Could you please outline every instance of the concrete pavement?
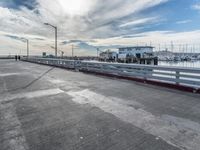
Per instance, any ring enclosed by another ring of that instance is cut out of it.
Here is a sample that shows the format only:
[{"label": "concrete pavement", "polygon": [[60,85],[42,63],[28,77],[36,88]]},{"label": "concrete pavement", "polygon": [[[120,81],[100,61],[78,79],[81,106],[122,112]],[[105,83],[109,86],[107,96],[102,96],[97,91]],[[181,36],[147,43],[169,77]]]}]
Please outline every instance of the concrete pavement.
[{"label": "concrete pavement", "polygon": [[0,60],[0,149],[3,150],[97,150],[178,150],[182,149],[191,150],[200,150],[200,96],[169,89],[141,84],[135,82],[85,74],[52,67],[22,62],[17,62],[10,60]]}]

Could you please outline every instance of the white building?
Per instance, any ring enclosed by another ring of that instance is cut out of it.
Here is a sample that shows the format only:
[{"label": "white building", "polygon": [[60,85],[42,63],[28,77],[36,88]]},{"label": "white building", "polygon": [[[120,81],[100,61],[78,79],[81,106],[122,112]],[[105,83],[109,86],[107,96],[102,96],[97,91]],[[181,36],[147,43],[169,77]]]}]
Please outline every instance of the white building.
[{"label": "white building", "polygon": [[200,53],[197,57],[198,60],[200,60]]},{"label": "white building", "polygon": [[155,47],[149,46],[134,46],[136,47],[131,47],[119,48],[119,54],[118,58],[120,59],[124,59],[128,57],[143,58],[144,58],[148,55],[150,54],[151,56],[153,53],[153,48]]},{"label": "white building", "polygon": [[116,61],[117,59],[117,54],[118,56],[117,52],[113,52],[113,51],[108,50],[104,52],[101,52],[100,55],[100,60],[103,61]]}]

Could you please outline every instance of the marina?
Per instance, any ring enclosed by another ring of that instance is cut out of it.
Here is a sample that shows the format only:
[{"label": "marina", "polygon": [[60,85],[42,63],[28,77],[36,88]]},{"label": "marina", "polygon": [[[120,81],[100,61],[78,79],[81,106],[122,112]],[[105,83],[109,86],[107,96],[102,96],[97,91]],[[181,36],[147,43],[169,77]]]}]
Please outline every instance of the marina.
[{"label": "marina", "polygon": [[172,66],[181,67],[196,68],[200,68],[200,60],[196,60],[194,61],[158,61],[158,65],[163,66]]}]

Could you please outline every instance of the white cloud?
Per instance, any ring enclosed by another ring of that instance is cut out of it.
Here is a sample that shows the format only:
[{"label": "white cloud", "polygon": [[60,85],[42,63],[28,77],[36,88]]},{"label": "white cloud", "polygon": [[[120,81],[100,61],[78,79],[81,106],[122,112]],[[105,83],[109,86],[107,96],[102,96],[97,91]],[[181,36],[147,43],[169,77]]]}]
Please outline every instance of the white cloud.
[{"label": "white cloud", "polygon": [[160,43],[163,46],[168,45],[166,46],[170,46],[172,41],[173,41],[174,45],[179,46],[177,45],[182,44],[195,45],[199,47],[200,35],[200,30],[195,30],[197,31],[183,32],[164,31],[155,31],[142,33],[138,34],[130,35],[130,38],[118,37],[106,39],[98,39],[97,42],[97,46],[100,45],[112,45],[113,43],[126,46],[127,45],[131,46],[138,45],[150,45],[150,42],[153,46],[157,47]]},{"label": "white cloud", "polygon": [[176,24],[186,24],[192,22],[192,20],[180,20],[182,21],[177,21]]},{"label": "white cloud", "polygon": [[144,18],[132,21],[125,23],[119,26],[121,27],[132,26],[144,24],[148,23],[148,24],[159,20],[158,19],[157,17],[151,17],[149,18]]},{"label": "white cloud", "polygon": [[58,1],[60,4],[65,13],[66,13],[72,16],[75,15],[79,15],[81,16],[87,14],[90,10],[90,8],[94,5],[95,1],[87,0],[82,1],[84,0],[58,0]]},{"label": "white cloud", "polygon": [[[129,38],[129,39],[120,37],[120,35],[125,35],[131,32],[119,27],[123,27],[141,25],[159,21],[157,16],[140,15],[141,19],[137,19],[140,12],[146,9],[168,1],[169,0],[115,0],[113,1],[107,0],[37,0],[37,4],[36,8],[32,10],[22,7],[19,9],[15,9],[0,7],[0,41],[1,43],[0,52],[5,53],[5,49],[9,52],[16,53],[20,50],[25,53],[26,51],[26,47],[23,42],[6,37],[5,34],[14,35],[21,37],[30,38],[30,46],[32,54],[41,54],[43,50],[53,54],[53,49],[50,47],[54,45],[54,30],[42,23],[47,22],[57,26],[58,26],[59,43],[65,40],[76,39],[89,41],[93,39],[97,42],[90,42],[90,44],[97,45],[132,45],[140,41],[144,43],[151,41],[163,41],[173,39],[179,39],[183,42],[185,37],[191,37],[191,39],[199,39],[199,31],[194,31],[195,34],[183,33],[183,37],[177,35],[181,35],[181,33],[175,33],[170,37],[169,33],[156,32],[140,34],[138,38]],[[64,45],[59,45],[59,50],[63,50],[67,55],[71,55],[71,47]],[[76,51],[79,54],[89,55],[86,49],[81,49]],[[133,35],[135,30],[140,30],[136,27],[130,30]],[[37,40],[41,38],[46,40]],[[110,38],[115,37],[117,38]]]},{"label": "white cloud", "polygon": [[200,3],[196,3],[198,4],[195,4],[191,7],[196,10],[200,10]]},{"label": "white cloud", "polygon": [[[59,31],[59,35],[63,38],[90,38],[97,37],[99,33],[96,31],[100,31],[101,35],[104,33],[106,38],[109,28],[110,34],[117,31],[112,30],[112,22],[122,18],[128,15],[133,14],[150,7],[157,5],[161,3],[166,2],[166,0],[117,0],[113,1],[107,0],[72,0],[53,0],[55,1],[47,0],[37,0],[38,5],[35,8],[40,14],[34,13],[34,10],[30,10],[23,8],[16,10],[5,8],[0,7],[0,12],[1,20],[0,26],[2,31],[16,32],[20,33],[33,34],[40,34],[50,36],[49,29],[46,29],[43,25],[44,22],[48,22],[58,26]],[[99,30],[105,27],[105,31]],[[94,32],[91,31],[94,30]]]}]

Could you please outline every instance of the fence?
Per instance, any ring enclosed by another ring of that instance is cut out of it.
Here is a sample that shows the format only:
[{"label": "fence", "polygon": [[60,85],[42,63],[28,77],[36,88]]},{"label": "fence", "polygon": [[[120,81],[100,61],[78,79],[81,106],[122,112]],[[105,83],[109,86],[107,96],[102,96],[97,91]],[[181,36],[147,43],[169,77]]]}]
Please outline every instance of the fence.
[{"label": "fence", "polygon": [[69,69],[73,69],[85,72],[97,73],[111,76],[128,78],[132,78],[139,79],[144,81],[151,81],[170,84],[173,85],[180,85],[188,87],[192,87],[194,89],[193,93],[194,92],[200,88],[200,69],[196,68],[173,67],[159,66],[146,65],[130,64],[113,63],[109,63],[90,61],[82,61],[70,60],[58,59],[42,58],[38,58],[34,57],[29,59],[23,58],[26,61],[42,64],[50,65]]}]

